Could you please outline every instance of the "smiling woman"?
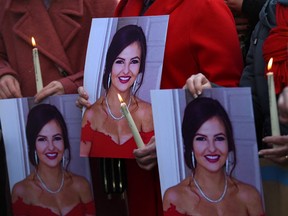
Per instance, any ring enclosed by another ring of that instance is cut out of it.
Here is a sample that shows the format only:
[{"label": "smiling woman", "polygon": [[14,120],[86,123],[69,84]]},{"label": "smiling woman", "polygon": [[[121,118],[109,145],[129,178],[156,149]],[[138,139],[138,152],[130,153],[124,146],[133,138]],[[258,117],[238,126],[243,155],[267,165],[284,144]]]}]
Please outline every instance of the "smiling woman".
[{"label": "smiling woman", "polygon": [[35,167],[35,171],[31,173],[28,177],[14,185],[12,192],[13,215],[23,215],[34,216],[43,214],[48,215],[75,215],[79,216],[83,215],[95,215],[95,209],[92,195],[88,181],[83,177],[72,173],[67,170],[70,160],[70,146],[66,124],[61,114],[55,106],[47,104],[40,104],[31,109],[29,113],[26,128],[26,135],[28,144],[29,158],[31,164]]},{"label": "smiling woman", "polygon": [[[188,104],[185,110],[182,126],[182,133],[185,153],[184,154],[186,165],[190,168],[192,172],[191,176],[185,179],[175,186],[168,188],[164,195],[163,202],[164,216],[189,215],[240,215],[238,216],[250,215],[257,216],[264,215],[262,204],[259,192],[252,186],[242,182],[232,177],[232,173],[236,164],[236,152],[231,122],[225,110],[218,101],[210,98],[197,98]],[[232,167],[229,168],[229,154],[233,155]]]},{"label": "smiling woman", "polygon": [[102,84],[105,90],[105,95],[101,96],[91,107],[85,111],[82,122],[82,133],[80,151],[80,156],[105,157],[134,158],[133,151],[137,147],[133,139],[132,133],[127,121],[120,109],[120,102],[117,95],[119,93],[127,105],[135,122],[137,128],[144,142],[147,143],[154,134],[153,122],[151,105],[137,97],[136,94],[142,84],[145,71],[145,63],[147,50],[146,39],[142,28],[136,25],[127,25],[118,30],[114,36],[108,50],[106,57],[106,61]]}]

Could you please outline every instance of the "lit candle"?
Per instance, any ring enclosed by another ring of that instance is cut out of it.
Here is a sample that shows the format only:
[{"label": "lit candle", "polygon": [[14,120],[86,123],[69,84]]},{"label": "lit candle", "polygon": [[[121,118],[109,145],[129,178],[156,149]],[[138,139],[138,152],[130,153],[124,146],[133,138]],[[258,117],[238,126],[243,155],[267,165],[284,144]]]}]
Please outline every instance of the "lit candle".
[{"label": "lit candle", "polygon": [[36,46],[36,43],[34,37],[32,37],[31,39],[32,43],[33,48],[34,47],[32,51],[33,57],[34,69],[35,73],[36,85],[37,92],[39,92],[43,87],[43,85],[41,71],[39,58],[38,49]]},{"label": "lit candle", "polygon": [[268,70],[269,72],[267,73],[268,85],[269,98],[270,112],[271,127],[271,131],[273,136],[277,136],[280,135],[280,130],[279,126],[278,113],[276,99],[275,88],[274,83],[274,79],[273,72],[270,72],[269,70],[272,68],[273,58],[270,58],[267,68]]},{"label": "lit candle", "polygon": [[143,140],[142,139],[137,128],[133,119],[126,104],[123,100],[120,94],[118,94],[118,97],[121,104],[121,109],[123,114],[126,118],[128,122],[130,128],[134,137],[134,139],[136,143],[138,148],[140,148],[144,146]]}]

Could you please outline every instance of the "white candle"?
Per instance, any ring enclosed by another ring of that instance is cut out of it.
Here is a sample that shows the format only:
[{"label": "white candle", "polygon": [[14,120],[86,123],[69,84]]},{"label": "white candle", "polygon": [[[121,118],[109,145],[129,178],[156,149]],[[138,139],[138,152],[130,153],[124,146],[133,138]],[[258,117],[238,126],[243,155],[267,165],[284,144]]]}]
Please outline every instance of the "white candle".
[{"label": "white candle", "polygon": [[38,93],[43,87],[42,76],[41,71],[39,57],[38,50],[36,46],[36,43],[34,37],[31,38],[33,39],[31,39],[33,47],[34,47],[32,51],[34,67],[36,83],[36,88]]},{"label": "white candle", "polygon": [[121,109],[123,114],[126,118],[128,122],[130,128],[132,132],[133,136],[138,148],[140,148],[144,146],[143,140],[142,139],[137,128],[129,110],[126,104],[123,100],[120,94],[118,94],[118,97],[121,104]]},{"label": "white candle", "polygon": [[[268,85],[269,99],[270,111],[271,129],[272,135],[275,136],[276,136],[280,135],[280,130],[279,123],[277,106],[276,99],[275,88],[274,83],[274,79],[273,72],[269,72],[267,73]],[[268,63],[268,71],[271,69],[273,61],[273,58],[271,58]]]}]

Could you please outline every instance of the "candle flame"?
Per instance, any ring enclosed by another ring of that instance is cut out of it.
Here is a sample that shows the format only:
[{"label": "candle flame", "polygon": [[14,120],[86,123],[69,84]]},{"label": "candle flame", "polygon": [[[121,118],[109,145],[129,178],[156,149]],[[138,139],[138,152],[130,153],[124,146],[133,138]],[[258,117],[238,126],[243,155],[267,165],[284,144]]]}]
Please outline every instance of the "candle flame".
[{"label": "candle flame", "polygon": [[32,46],[35,47],[36,47],[36,42],[34,38],[34,37],[31,38]]},{"label": "candle flame", "polygon": [[272,68],[273,60],[273,58],[270,58],[270,59],[267,66],[268,71]]},{"label": "candle flame", "polygon": [[118,94],[118,98],[121,104],[122,102],[123,104],[123,100],[120,94],[118,92],[117,96]]}]

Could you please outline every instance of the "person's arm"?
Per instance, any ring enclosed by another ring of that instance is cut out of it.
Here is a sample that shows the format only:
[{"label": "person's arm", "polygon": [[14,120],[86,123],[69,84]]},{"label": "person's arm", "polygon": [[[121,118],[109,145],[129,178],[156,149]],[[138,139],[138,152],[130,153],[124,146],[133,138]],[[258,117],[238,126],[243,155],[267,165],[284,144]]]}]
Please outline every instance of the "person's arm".
[{"label": "person's arm", "polygon": [[1,33],[0,34],[0,99],[13,98],[18,98],[22,97],[20,86],[18,79],[18,75],[16,71],[12,69],[7,59],[7,56],[4,42]]},{"label": "person's arm", "polygon": [[204,11],[199,12],[195,21],[201,23],[198,27],[189,31],[190,36],[191,50],[193,51],[198,67],[198,73],[203,73],[209,81],[225,87],[234,87],[238,86],[243,68],[243,60],[239,41],[233,16],[229,8],[225,4],[224,2],[214,1],[208,1],[210,2],[203,1],[207,4]]},{"label": "person's arm", "polygon": [[247,209],[248,216],[249,215],[257,216],[261,216],[264,215],[264,211],[260,194],[252,185],[245,184],[241,184],[240,187],[240,195],[241,199],[245,202]]}]

